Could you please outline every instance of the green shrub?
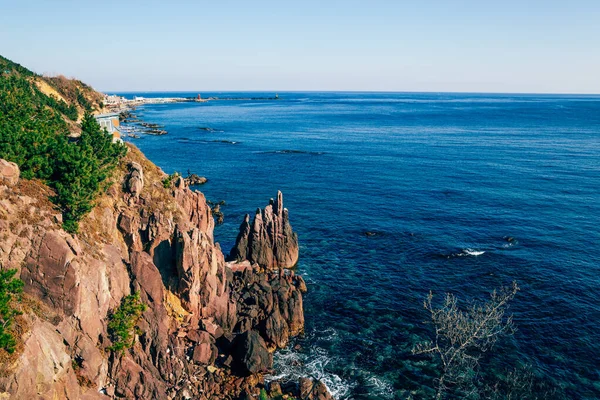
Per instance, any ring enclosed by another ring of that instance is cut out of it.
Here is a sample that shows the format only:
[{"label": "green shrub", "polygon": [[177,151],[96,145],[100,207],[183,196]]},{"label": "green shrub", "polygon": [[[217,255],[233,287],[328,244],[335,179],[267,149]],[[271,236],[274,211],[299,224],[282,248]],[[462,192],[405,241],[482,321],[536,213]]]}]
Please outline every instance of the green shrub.
[{"label": "green shrub", "polygon": [[10,329],[15,317],[21,313],[14,308],[14,300],[19,300],[18,294],[22,292],[23,283],[20,279],[14,278],[14,276],[18,270],[12,269],[7,270],[0,270],[0,348],[5,350],[9,353],[13,353],[15,349],[16,341],[10,331]]},{"label": "green shrub", "polygon": [[259,400],[269,400],[269,398],[265,389],[264,388],[260,390]]},{"label": "green shrub", "polygon": [[180,175],[178,172],[174,172],[174,173],[170,175],[166,178],[163,181],[163,187],[166,189],[168,189],[172,187],[172,185],[174,182]]},{"label": "green shrub", "polygon": [[139,291],[134,294],[124,297],[119,307],[109,316],[108,329],[113,344],[108,349],[112,351],[122,353],[127,349],[133,346],[134,342],[134,336],[136,333],[136,325],[142,314],[148,308],[145,304],[141,302]]}]

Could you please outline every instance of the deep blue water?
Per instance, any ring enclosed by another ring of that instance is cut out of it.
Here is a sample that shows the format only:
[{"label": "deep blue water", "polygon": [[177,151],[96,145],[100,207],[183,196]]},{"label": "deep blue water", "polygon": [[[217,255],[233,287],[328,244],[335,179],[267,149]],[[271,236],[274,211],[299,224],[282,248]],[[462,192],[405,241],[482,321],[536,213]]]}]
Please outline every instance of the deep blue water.
[{"label": "deep blue water", "polygon": [[[214,231],[226,254],[232,246],[244,214],[254,212],[282,189],[293,227],[298,233],[302,250],[298,271],[306,277],[310,291],[305,298],[306,331],[301,350],[281,352],[276,358],[279,374],[311,374],[324,379],[339,398],[370,399],[406,398],[412,392],[417,398],[431,382],[431,365],[410,355],[412,346],[429,332],[422,302],[431,289],[439,300],[448,291],[465,300],[486,298],[491,290],[516,280],[521,288],[510,309],[518,329],[513,337],[504,338],[492,353],[498,369],[530,364],[539,377],[560,388],[570,398],[600,399],[600,96],[373,93],[280,93],[280,101],[224,101],[144,106],[137,111],[147,121],[166,125],[167,136],[131,139],[149,158],[169,173],[191,171],[208,177],[210,182],[200,188],[210,200],[225,200],[225,223]],[[224,93],[217,96],[246,97],[250,94]],[[169,93],[145,96],[195,96]],[[379,233],[367,238],[364,231]]]}]

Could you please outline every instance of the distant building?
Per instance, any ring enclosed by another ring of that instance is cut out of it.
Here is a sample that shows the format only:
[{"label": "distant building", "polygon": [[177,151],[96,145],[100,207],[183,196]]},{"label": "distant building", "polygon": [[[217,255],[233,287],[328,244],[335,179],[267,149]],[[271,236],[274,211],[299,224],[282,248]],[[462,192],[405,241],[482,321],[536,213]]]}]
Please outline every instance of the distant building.
[{"label": "distant building", "polygon": [[104,104],[107,106],[111,106],[120,105],[125,102],[125,98],[121,96],[113,95],[105,95],[104,98]]},{"label": "distant building", "polygon": [[101,128],[104,128],[113,138],[113,142],[122,142],[121,135],[119,128],[120,124],[119,117],[119,113],[107,113],[103,114],[94,115]]}]

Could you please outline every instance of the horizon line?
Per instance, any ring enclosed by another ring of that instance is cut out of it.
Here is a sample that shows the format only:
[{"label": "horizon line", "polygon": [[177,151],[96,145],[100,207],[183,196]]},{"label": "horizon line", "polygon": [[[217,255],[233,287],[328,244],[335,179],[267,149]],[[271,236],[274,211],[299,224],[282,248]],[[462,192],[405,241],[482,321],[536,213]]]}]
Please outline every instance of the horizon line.
[{"label": "horizon line", "polygon": [[555,92],[492,92],[454,91],[404,91],[382,90],[267,90],[263,89],[257,90],[170,90],[139,90],[135,91],[127,90],[118,90],[110,91],[97,89],[104,94],[119,93],[124,94],[147,93],[193,93],[202,94],[202,92],[209,93],[377,93],[400,94],[465,94],[498,95],[556,95],[579,96],[600,96],[600,92],[596,93]]}]

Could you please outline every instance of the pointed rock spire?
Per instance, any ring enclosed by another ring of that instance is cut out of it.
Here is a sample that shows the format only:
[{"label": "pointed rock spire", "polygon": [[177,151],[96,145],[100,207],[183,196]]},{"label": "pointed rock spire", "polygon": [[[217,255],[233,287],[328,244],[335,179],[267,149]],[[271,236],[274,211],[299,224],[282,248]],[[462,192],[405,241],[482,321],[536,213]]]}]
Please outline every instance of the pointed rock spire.
[{"label": "pointed rock spire", "polygon": [[299,254],[297,235],[293,231],[289,221],[288,210],[283,207],[283,195],[279,190],[276,201],[272,198],[264,210],[258,209],[250,226],[250,216],[246,215],[242,223],[235,245],[230,252],[229,261],[240,261],[247,260],[268,269],[291,268],[297,263]]}]

